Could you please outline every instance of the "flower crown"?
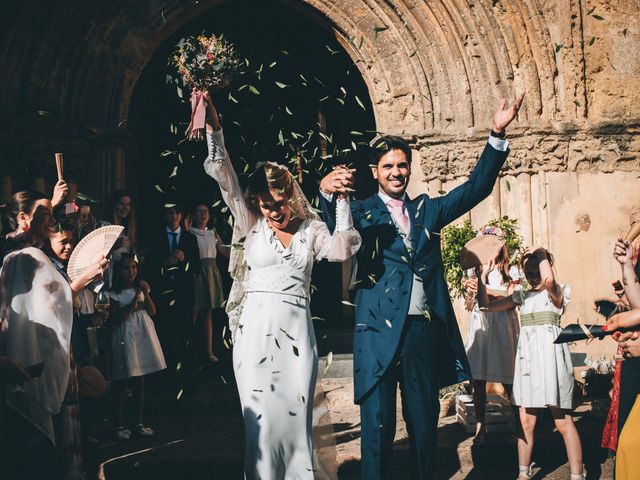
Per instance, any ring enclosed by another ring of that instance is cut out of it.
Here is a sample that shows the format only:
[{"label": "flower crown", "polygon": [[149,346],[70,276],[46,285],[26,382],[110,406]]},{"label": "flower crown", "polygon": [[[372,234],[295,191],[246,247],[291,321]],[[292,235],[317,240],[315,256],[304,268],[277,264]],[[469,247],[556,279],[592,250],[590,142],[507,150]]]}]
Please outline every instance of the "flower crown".
[{"label": "flower crown", "polygon": [[492,226],[486,226],[478,230],[476,234],[477,237],[485,235],[495,235],[501,238],[505,238],[506,237],[505,233],[500,227]]}]

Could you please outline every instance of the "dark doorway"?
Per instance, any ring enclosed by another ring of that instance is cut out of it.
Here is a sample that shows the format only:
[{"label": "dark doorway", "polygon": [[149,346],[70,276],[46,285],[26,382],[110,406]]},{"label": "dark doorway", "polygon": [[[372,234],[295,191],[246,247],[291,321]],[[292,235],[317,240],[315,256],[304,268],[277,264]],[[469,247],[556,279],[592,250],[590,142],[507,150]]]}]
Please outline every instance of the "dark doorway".
[{"label": "dark doorway", "polygon": [[[237,75],[228,89],[214,94],[214,100],[222,116],[227,147],[242,184],[257,162],[269,160],[288,164],[294,174],[302,174],[303,187],[312,204],[317,201],[319,179],[336,164],[347,163],[358,166],[361,172],[366,172],[367,145],[375,128],[372,108],[365,83],[356,67],[337,41],[330,25],[319,13],[300,2],[294,8],[290,2],[241,0],[222,4],[206,12],[183,27],[160,46],[146,67],[137,85],[132,99],[128,126],[134,137],[127,160],[128,184],[136,192],[141,232],[151,232],[159,228],[161,207],[166,203],[178,201],[187,205],[205,200],[217,214],[217,225],[225,241],[230,239],[230,229],[227,222],[228,211],[222,203],[216,183],[203,172],[202,163],[206,155],[205,142],[182,142],[189,117],[188,98],[190,88],[181,88],[174,83],[175,69],[168,65],[168,59],[180,38],[204,32],[222,34],[235,45],[241,57],[246,59],[242,74]],[[352,317],[342,304],[342,275],[340,265],[322,263],[315,268],[312,308],[318,330],[351,329]],[[360,183],[357,193],[359,197],[372,193],[372,185]]]}]

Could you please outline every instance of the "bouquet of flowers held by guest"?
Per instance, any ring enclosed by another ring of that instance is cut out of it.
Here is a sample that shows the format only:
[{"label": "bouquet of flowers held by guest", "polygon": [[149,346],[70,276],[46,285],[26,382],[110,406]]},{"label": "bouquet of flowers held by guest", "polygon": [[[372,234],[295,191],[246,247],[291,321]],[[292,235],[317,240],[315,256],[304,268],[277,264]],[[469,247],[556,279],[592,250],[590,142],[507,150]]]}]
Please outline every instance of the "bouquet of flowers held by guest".
[{"label": "bouquet of flowers held by guest", "polygon": [[229,85],[234,74],[238,69],[240,64],[235,47],[222,36],[204,34],[182,38],[178,43],[174,52],[170,58],[170,63],[176,67],[183,80],[184,84],[192,86],[191,103],[192,108],[190,125],[187,131],[189,139],[202,139],[205,126],[206,108],[203,97],[203,92],[223,89]]}]

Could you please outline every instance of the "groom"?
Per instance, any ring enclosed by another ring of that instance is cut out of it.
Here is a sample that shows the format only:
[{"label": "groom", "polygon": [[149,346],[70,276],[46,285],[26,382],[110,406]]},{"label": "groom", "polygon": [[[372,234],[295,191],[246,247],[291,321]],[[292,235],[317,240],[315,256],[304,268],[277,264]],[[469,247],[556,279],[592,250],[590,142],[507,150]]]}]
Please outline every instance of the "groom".
[{"label": "groom", "polygon": [[[402,410],[409,435],[414,478],[422,480],[431,478],[436,450],[439,406],[438,393],[440,388],[472,378],[445,280],[440,248],[440,230],[468,211],[489,195],[508,154],[508,142],[504,140],[506,128],[516,116],[524,97],[523,93],[509,109],[503,99],[493,119],[493,130],[476,166],[468,180],[444,196],[432,198],[424,194],[412,200],[405,193],[411,172],[411,150],[405,141],[398,137],[384,136],[372,156],[371,171],[379,187],[378,193],[364,200],[350,202],[354,221],[362,237],[362,245],[357,256],[357,274],[355,303],[356,323],[354,337],[354,379],[355,401],[361,408],[361,428],[362,480],[392,479],[392,453],[396,422],[396,391],[399,383],[402,395]],[[353,171],[339,166],[320,181],[321,204],[326,222],[330,229],[335,225],[335,193],[349,191],[353,184]]]}]

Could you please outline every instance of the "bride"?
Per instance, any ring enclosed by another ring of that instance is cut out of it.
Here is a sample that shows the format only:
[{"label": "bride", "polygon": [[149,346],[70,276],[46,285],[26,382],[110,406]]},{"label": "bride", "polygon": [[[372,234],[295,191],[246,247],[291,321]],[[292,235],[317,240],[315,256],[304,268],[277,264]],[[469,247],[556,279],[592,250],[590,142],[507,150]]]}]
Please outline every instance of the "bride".
[{"label": "bride", "polygon": [[286,168],[270,162],[259,165],[251,176],[246,192],[242,192],[227,152],[218,115],[209,96],[204,94],[207,105],[207,132],[208,156],[204,163],[205,172],[218,182],[224,200],[232,212],[235,222],[230,269],[234,282],[227,305],[230,326],[234,340],[233,363],[245,423],[245,479],[252,480],[314,479],[314,466],[311,437],[313,397],[317,373],[317,346],[309,309],[311,273],[314,261],[324,259],[340,262],[356,254],[362,240],[353,225],[347,197],[338,200],[335,231],[332,236],[326,226],[314,212],[293,176]]}]

